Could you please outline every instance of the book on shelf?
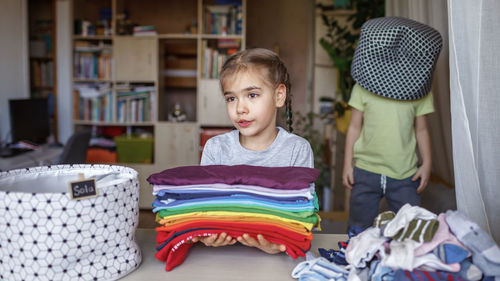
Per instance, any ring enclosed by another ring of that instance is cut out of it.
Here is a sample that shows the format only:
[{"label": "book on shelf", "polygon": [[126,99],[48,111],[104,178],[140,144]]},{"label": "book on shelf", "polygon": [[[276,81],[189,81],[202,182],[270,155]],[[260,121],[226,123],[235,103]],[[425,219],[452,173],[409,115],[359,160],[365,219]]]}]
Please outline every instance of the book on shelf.
[{"label": "book on shelf", "polygon": [[218,5],[205,5],[204,21],[205,33],[210,34],[219,34],[223,35],[234,34],[242,34],[242,26],[243,14],[242,7],[240,3],[236,4]]},{"label": "book on shelf", "polygon": [[80,120],[97,122],[101,121],[106,122],[113,122],[113,96],[110,83],[102,83],[100,84],[75,84],[74,88],[75,94],[75,119]]},{"label": "book on shelf", "polygon": [[209,79],[218,79],[221,70],[223,65],[229,56],[239,51],[241,44],[241,39],[217,39],[216,44],[210,46],[207,40],[202,41],[202,52],[203,57],[202,62],[202,78]]},{"label": "book on shelf", "polygon": [[103,36],[110,36],[112,33],[112,28],[111,24],[112,12],[111,8],[102,8],[99,12],[99,20],[92,22],[88,20],[82,19],[74,19],[74,34],[82,36],[96,36],[94,35]]},{"label": "book on shelf", "polygon": [[74,44],[74,78],[79,79],[93,79],[110,80],[112,76],[112,64],[113,62],[111,45],[101,42],[97,45],[86,41],[76,41]]},{"label": "book on shelf", "polygon": [[43,61],[37,60],[32,60],[30,64],[31,70],[31,76],[30,78],[32,87],[53,87],[54,74],[53,69],[54,66],[53,61],[49,60],[50,61],[41,60]]},{"label": "book on shelf", "polygon": [[235,24],[235,34],[242,34],[243,20],[243,9],[241,5],[237,5],[236,8],[236,12],[235,19],[236,17]]},{"label": "book on shelf", "polygon": [[44,57],[50,55],[50,52],[48,51],[47,44],[45,41],[41,40],[30,40],[29,43],[29,53],[30,57]]},{"label": "book on shelf", "polygon": [[74,33],[75,35],[88,36],[96,35],[96,29],[94,24],[93,24],[89,21],[80,19],[76,19],[74,22]]},{"label": "book on shelf", "polygon": [[155,118],[155,112],[154,108],[155,102],[155,86],[137,86],[128,88],[124,86],[120,86],[117,90],[117,102],[116,106],[117,114],[117,122],[122,123],[129,123],[152,122]]},{"label": "book on shelf", "polygon": [[157,33],[154,26],[152,25],[149,25],[145,26],[137,26],[133,27],[133,35],[136,36],[153,36],[157,35]]},{"label": "book on shelf", "polygon": [[162,72],[164,76],[169,77],[177,77],[192,78],[196,78],[196,70],[194,69],[167,69]]}]

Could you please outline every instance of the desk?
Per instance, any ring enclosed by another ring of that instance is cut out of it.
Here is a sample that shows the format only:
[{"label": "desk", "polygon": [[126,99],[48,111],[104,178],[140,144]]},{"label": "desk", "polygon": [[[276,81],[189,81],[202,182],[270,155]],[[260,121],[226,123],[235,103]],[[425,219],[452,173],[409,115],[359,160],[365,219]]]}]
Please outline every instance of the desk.
[{"label": "desk", "polygon": [[[267,280],[271,281],[290,280],[296,280],[291,275],[293,268],[300,262],[306,259],[300,258],[294,260],[285,254],[271,255],[254,248],[247,247],[240,244],[218,248],[206,247],[198,243],[191,248],[184,262],[169,272],[165,272],[165,263],[158,260],[154,257],[156,245],[155,241],[156,233],[155,229],[137,229],[136,236],[144,257],[139,268],[121,279],[126,281],[139,280],[153,281],[158,280],[212,280],[216,281],[231,280]],[[338,249],[337,242],[347,240],[347,235],[335,234],[314,234],[311,250],[318,257],[317,248]]]},{"label": "desk", "polygon": [[63,147],[51,147],[47,145],[42,145],[39,149],[32,151],[26,152],[15,156],[4,158],[0,158],[0,171],[3,171],[17,169],[32,167],[36,166],[51,165],[57,164],[58,159],[63,150]]}]

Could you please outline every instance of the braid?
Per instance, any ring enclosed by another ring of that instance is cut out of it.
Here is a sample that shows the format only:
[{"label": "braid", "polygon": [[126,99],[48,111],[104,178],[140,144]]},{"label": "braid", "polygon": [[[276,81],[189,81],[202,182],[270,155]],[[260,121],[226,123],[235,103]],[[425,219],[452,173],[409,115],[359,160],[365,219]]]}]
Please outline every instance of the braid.
[{"label": "braid", "polygon": [[291,134],[293,131],[293,126],[292,128],[293,121],[292,102],[291,89],[291,85],[288,72],[287,73],[286,69],[284,65],[283,66],[285,70],[284,74],[285,73],[283,81],[286,87],[286,97],[285,101],[286,117],[286,123],[288,127],[288,130]]},{"label": "braid", "polygon": [[292,128],[293,119],[293,115],[291,103],[291,97],[290,99],[287,93],[287,97],[285,102],[286,110],[286,121],[288,128],[288,130],[291,134],[293,131],[293,126]]}]

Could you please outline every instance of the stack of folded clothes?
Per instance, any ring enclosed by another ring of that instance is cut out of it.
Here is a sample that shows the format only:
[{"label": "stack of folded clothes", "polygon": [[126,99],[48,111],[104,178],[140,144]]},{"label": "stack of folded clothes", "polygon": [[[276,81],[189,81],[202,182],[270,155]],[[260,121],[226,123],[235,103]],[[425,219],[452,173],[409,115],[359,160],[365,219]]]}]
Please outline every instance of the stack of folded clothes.
[{"label": "stack of folded clothes", "polygon": [[184,261],[186,253],[193,244],[188,241],[197,236],[208,236],[224,232],[233,237],[238,237],[246,233],[255,238],[260,234],[270,242],[286,245],[286,253],[293,258],[304,256],[310,248],[313,227],[319,226],[318,205],[313,183],[319,175],[319,170],[302,167],[266,167],[243,165],[229,166],[219,165],[209,166],[189,166],[173,168],[151,175],[147,181],[153,185],[156,198],[153,204],[153,210],[157,215],[157,221],[163,226],[157,227],[157,249],[156,258],[166,262],[166,270],[169,271]]}]

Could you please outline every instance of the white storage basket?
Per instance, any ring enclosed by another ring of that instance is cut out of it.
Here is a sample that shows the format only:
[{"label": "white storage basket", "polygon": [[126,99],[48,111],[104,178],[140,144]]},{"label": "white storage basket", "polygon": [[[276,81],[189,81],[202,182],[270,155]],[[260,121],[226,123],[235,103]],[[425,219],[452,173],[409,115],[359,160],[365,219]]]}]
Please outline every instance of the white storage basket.
[{"label": "white storage basket", "polygon": [[[127,167],[104,165],[58,165],[15,170],[0,173],[0,280],[115,280],[135,270],[141,262],[141,252],[135,238],[135,233],[138,223],[139,184],[136,171]],[[69,190],[69,182],[77,181],[82,173],[85,178],[95,178],[98,192],[96,197],[72,201]]]}]

